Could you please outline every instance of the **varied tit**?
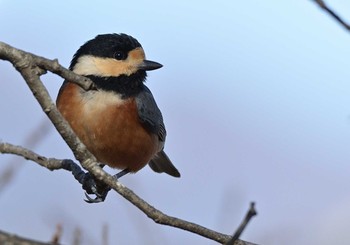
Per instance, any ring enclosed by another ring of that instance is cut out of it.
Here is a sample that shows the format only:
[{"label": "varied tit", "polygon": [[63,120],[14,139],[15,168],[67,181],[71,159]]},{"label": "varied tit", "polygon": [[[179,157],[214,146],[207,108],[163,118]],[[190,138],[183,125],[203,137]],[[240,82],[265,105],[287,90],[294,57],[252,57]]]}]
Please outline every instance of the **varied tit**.
[{"label": "varied tit", "polygon": [[75,83],[64,81],[57,98],[57,107],[79,138],[98,161],[113,168],[123,169],[127,172],[137,172],[147,164],[156,172],[160,173],[164,172],[175,177],[180,177],[180,174],[163,150],[166,137],[166,132],[161,112],[158,107],[151,92],[144,84],[146,77],[146,71],[162,68],[162,64],[145,59],[145,53],[140,43],[134,38],[125,34],[105,34],[100,35],[81,46],[71,61],[70,70],[80,75],[90,78],[95,88],[87,91]]}]

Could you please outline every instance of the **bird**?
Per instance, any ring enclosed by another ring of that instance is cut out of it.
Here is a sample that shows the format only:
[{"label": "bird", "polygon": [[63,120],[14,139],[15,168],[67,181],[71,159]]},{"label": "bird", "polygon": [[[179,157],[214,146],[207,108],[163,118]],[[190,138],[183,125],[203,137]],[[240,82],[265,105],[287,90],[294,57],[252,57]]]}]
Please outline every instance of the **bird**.
[{"label": "bird", "polygon": [[144,50],[140,43],[132,36],[122,33],[114,33],[110,34],[101,34],[83,44],[75,53],[68,68],[75,73],[89,78],[93,84],[91,89],[85,90],[75,83],[65,80],[58,93],[56,104],[59,111],[81,141],[103,166],[107,165],[112,168],[122,169],[122,175],[130,172],[134,174],[148,164],[152,170],[158,173],[166,173],[174,177],[180,177],[180,173],[164,151],[164,147],[167,133],[165,127],[162,114],[150,90],[145,84],[148,71],[155,70],[163,67],[160,63],[146,59]]}]

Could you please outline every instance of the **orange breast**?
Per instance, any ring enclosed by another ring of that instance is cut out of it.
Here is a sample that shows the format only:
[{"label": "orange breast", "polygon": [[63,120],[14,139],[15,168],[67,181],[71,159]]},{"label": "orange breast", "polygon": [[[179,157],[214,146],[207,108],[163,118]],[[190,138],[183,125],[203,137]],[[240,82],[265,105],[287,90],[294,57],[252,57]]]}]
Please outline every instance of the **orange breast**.
[{"label": "orange breast", "polygon": [[80,139],[99,161],[115,168],[128,168],[133,172],[138,171],[148,163],[158,151],[159,145],[158,137],[150,133],[140,124],[135,100],[132,98],[125,100],[121,99],[118,95],[112,92],[98,91],[91,91],[85,92],[79,86],[69,82],[60,93],[57,99],[57,107]]}]

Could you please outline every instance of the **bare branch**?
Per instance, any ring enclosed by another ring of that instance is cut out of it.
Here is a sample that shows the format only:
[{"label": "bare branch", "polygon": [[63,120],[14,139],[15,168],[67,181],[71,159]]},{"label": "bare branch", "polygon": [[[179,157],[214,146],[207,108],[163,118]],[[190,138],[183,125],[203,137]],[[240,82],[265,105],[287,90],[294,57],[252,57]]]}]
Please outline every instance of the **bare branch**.
[{"label": "bare branch", "polygon": [[81,245],[81,241],[82,233],[81,229],[78,227],[74,229],[73,240],[72,245]]},{"label": "bare branch", "polygon": [[[109,186],[138,208],[157,223],[183,229],[218,242],[224,243],[231,239],[231,236],[214,231],[194,223],[190,222],[174,217],[169,216],[156,209],[138,196],[128,188],[123,185],[100,167],[97,162],[95,157],[89,152],[76,136],[69,125],[59,112],[42,82],[39,77],[48,70],[88,88],[92,86],[91,81],[84,77],[79,76],[68,70],[60,66],[56,60],[49,60],[14,48],[4,43],[0,42],[0,59],[8,60],[13,64],[20,73],[24,79],[42,108],[67,144],[73,152],[76,159],[81,163],[82,167],[103,183]],[[62,168],[71,171],[76,178],[74,171],[82,172],[77,165],[68,160],[59,160],[51,158],[46,158],[31,151],[18,146],[13,146],[5,143],[1,143],[2,153],[10,153],[20,155],[27,159],[34,161],[51,170]],[[234,244],[251,244],[250,242],[238,241]]]},{"label": "bare branch", "polygon": [[340,16],[331,9],[328,6],[323,0],[312,0],[315,2],[319,5],[319,7],[323,9],[325,11],[331,16],[340,24],[345,28],[348,30],[350,30],[350,25],[345,22]]},{"label": "bare branch", "polygon": [[56,230],[51,241],[52,244],[58,245],[60,242],[62,235],[62,226],[61,224],[57,224],[56,229]]},{"label": "bare branch", "polygon": [[257,215],[257,213],[254,206],[255,206],[255,203],[253,201],[250,205],[250,207],[244,219],[238,228],[233,236],[225,245],[234,245],[235,243],[239,238],[249,222],[253,216]]},{"label": "bare branch", "polygon": [[[220,233],[211,230],[196,224],[189,222],[173,217],[164,214],[150,205],[142,199],[129,189],[114,179],[112,175],[106,174],[106,178],[108,178],[107,184],[145,213],[148,217],[152,219],[157,223],[175,227],[192,232],[197,234],[219,242],[223,243],[231,238],[230,236]],[[20,146],[16,146],[8,143],[0,143],[0,153],[6,154],[13,154],[24,157],[26,159],[38,163],[38,164],[51,170],[63,169],[74,172],[71,170],[77,168],[81,168],[73,162],[68,160],[61,160],[53,158],[47,158],[37,154],[25,148]],[[249,243],[243,243],[246,244],[251,244]]]},{"label": "bare branch", "polygon": [[50,243],[45,243],[28,239],[12,234],[6,232],[0,231],[0,244],[7,244],[26,245],[53,245]]},{"label": "bare branch", "polygon": [[11,62],[15,67],[19,71],[23,70],[26,68],[31,68],[38,67],[42,68],[41,72],[44,74],[47,70],[62,77],[71,82],[76,83],[84,89],[88,90],[94,87],[94,86],[91,80],[87,78],[74,73],[60,65],[57,59],[51,60],[14,48],[6,43],[0,42],[0,59],[6,60]]},{"label": "bare branch", "polygon": [[51,158],[47,158],[43,156],[37,154],[30,150],[20,146],[13,145],[9,143],[0,142],[0,153],[5,154],[12,154],[16,155],[21,156],[27,160],[30,160],[37,163],[42,166],[45,167],[50,170],[51,170],[63,169],[62,160]]},{"label": "bare branch", "polygon": [[109,228],[108,224],[104,224],[102,227],[102,245],[107,245],[109,244],[108,240],[109,234]]}]

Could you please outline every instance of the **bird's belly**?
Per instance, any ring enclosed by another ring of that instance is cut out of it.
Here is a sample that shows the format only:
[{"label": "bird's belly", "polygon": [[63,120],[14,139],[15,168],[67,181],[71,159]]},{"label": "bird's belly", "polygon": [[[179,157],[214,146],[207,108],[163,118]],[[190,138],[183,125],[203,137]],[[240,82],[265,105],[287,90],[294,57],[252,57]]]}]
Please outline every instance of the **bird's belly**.
[{"label": "bird's belly", "polygon": [[[138,171],[148,163],[157,152],[159,142],[157,136],[148,132],[140,123],[138,116],[136,104],[134,99],[129,99],[125,100],[112,98],[108,98],[109,95],[104,95],[104,98],[94,97],[77,101],[75,105],[65,109],[59,109],[77,135],[86,146],[90,152],[94,154],[97,160],[114,168],[127,168],[133,172]],[[72,108],[78,109],[74,113]]]},{"label": "bird's belly", "polygon": [[92,124],[85,124],[86,129],[84,133],[86,138],[87,138],[86,143],[87,148],[93,153],[100,162],[105,163],[112,167],[119,168],[129,168],[131,171],[136,172],[147,164],[153,157],[157,149],[157,140],[155,136],[146,132],[145,129],[136,123],[130,121],[127,123],[116,120],[108,120],[104,120],[105,125],[101,124],[96,125]]}]

